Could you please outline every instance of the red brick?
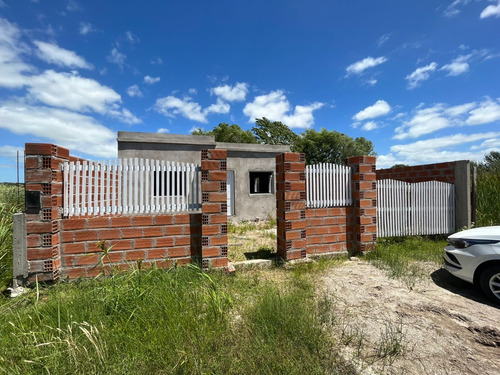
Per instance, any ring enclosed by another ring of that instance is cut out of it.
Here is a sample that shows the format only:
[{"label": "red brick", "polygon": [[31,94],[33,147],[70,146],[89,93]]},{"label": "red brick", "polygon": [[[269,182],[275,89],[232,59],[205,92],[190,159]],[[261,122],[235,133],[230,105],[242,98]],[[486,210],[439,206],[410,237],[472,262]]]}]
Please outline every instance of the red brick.
[{"label": "red brick", "polygon": [[214,214],[209,216],[209,220],[211,224],[223,224],[227,223],[227,215],[225,214]]},{"label": "red brick", "polygon": [[301,172],[287,172],[286,175],[287,181],[301,181]]},{"label": "red brick", "polygon": [[288,191],[284,192],[284,200],[286,201],[301,200],[300,196],[300,192],[294,191]]},{"label": "red brick", "polygon": [[83,254],[85,255],[81,255],[76,258],[76,264],[77,266],[86,265],[98,265],[100,258],[99,254]]},{"label": "red brick", "polygon": [[175,235],[179,235],[183,234],[183,230],[184,226],[180,225],[176,225],[174,226],[166,226],[165,229],[165,234],[166,236]]},{"label": "red brick", "polygon": [[220,193],[215,192],[211,192],[210,194],[209,192],[209,202],[219,202],[226,203],[227,201],[227,194],[226,192]]},{"label": "red brick", "polygon": [[93,218],[89,218],[87,224],[87,228],[109,228],[110,217],[94,217]]},{"label": "red brick", "polygon": [[121,217],[112,217],[111,220],[111,227],[115,228],[120,227],[128,227],[132,226],[132,221],[130,216],[125,216]]},{"label": "red brick", "polygon": [[38,156],[27,156],[25,159],[25,169],[38,169],[39,167],[39,160]]},{"label": "red brick", "polygon": [[36,234],[51,233],[52,231],[52,227],[50,222],[28,222],[26,226],[27,226],[27,234]]},{"label": "red brick", "polygon": [[174,242],[174,237],[162,237],[156,239],[156,247],[169,247],[173,246]]},{"label": "red brick", "polygon": [[25,146],[25,155],[52,155],[52,151],[54,146],[56,145],[45,143],[26,143]]},{"label": "red brick", "polygon": [[27,258],[29,261],[34,260],[48,259],[52,259],[52,248],[48,247],[46,248],[28,248],[27,251]]},{"label": "red brick", "polygon": [[75,257],[74,255],[65,255],[67,256],[62,256],[62,263],[63,267],[69,267],[73,266]]},{"label": "red brick", "polygon": [[215,235],[220,234],[220,225],[203,225],[202,228],[202,235],[205,236]]},{"label": "red brick", "polygon": [[134,226],[149,226],[153,225],[153,217],[151,216],[137,216],[133,217],[133,222]]},{"label": "red brick", "polygon": [[99,230],[99,239],[102,240],[108,240],[121,239],[121,233],[120,229],[103,229]]},{"label": "red brick", "polygon": [[175,224],[189,224],[190,222],[190,215],[188,214],[176,214],[174,218]]},{"label": "red brick", "polygon": [[299,229],[305,229],[307,225],[307,223],[305,219],[304,220],[296,221],[292,221],[291,224],[291,228],[292,230]]},{"label": "red brick", "polygon": [[41,244],[41,239],[40,235],[39,235],[33,234],[35,235],[28,235],[27,238],[27,246],[28,248],[39,247]]},{"label": "red brick", "polygon": [[155,249],[151,250],[148,250],[147,253],[147,259],[156,259],[160,258],[161,259],[166,257],[167,251],[166,249]]},{"label": "red brick", "polygon": [[335,217],[325,217],[323,220],[323,224],[324,226],[328,226],[338,224],[339,218]]},{"label": "red brick", "polygon": [[141,228],[125,228],[123,229],[122,230],[122,237],[123,239],[130,238],[139,238],[143,236],[143,229]]},{"label": "red brick", "polygon": [[147,227],[143,228],[144,237],[160,237],[164,235],[162,227]]},{"label": "red brick", "polygon": [[219,192],[220,190],[220,182],[216,181],[203,181],[202,184],[202,191],[205,192]]},{"label": "red brick", "polygon": [[191,241],[191,238],[188,236],[183,236],[179,237],[175,237],[175,246],[185,246],[190,245]]},{"label": "red brick", "polygon": [[213,149],[209,150],[210,159],[215,160],[222,160],[227,158],[227,150],[218,150]]},{"label": "red brick", "polygon": [[173,222],[173,216],[171,215],[158,215],[154,217],[154,221],[155,225],[171,225]]},{"label": "red brick", "polygon": [[336,242],[337,238],[336,235],[332,234],[328,234],[330,235],[324,235],[323,238],[323,243],[331,243]]},{"label": "red brick", "polygon": [[170,268],[173,266],[173,261],[171,260],[160,260],[162,261],[158,261],[154,262],[154,263],[157,268],[163,268],[161,269]]},{"label": "red brick", "polygon": [[290,182],[290,189],[293,191],[305,191],[305,181],[294,181]]},{"label": "red brick", "polygon": [[301,231],[286,231],[285,235],[285,239],[287,240],[300,239],[301,237]]},{"label": "red brick", "polygon": [[189,255],[189,252],[187,247],[175,247],[168,249],[168,255],[170,258],[181,257]]},{"label": "red brick", "polygon": [[329,227],[325,226],[320,226],[322,227],[316,227],[314,230],[314,234],[318,234],[317,235],[321,234],[325,234],[329,233]]},{"label": "red brick", "polygon": [[301,240],[296,240],[292,241],[292,248],[294,249],[298,249],[305,248],[306,246],[306,240],[304,239],[299,239]]},{"label": "red brick", "polygon": [[209,180],[214,181],[227,181],[227,172],[225,171],[210,171],[209,174]]},{"label": "red brick", "polygon": [[85,230],[81,231],[78,231],[74,232],[74,237],[76,242],[89,241],[97,241],[98,237],[98,233],[97,230]]},{"label": "red brick", "polygon": [[107,255],[103,258],[103,262],[106,263],[115,263],[123,261],[123,252],[115,251],[114,252],[112,248],[111,252],[110,250]]},{"label": "red brick", "polygon": [[120,250],[128,250],[132,249],[132,241],[130,240],[120,240],[118,241],[113,241],[111,245],[112,246],[111,248],[112,252],[114,249],[115,251]]},{"label": "red brick", "polygon": [[285,212],[285,220],[296,220],[300,219],[300,211],[288,211],[290,212]]},{"label": "red brick", "polygon": [[201,163],[201,170],[218,170],[220,169],[218,160],[202,160]]},{"label": "red brick", "polygon": [[149,248],[153,248],[153,239],[149,238],[138,238],[140,239],[135,239],[134,244],[134,248],[137,249]]},{"label": "red brick", "polygon": [[321,236],[308,236],[307,239],[307,243],[310,244],[318,244],[322,243],[323,239],[324,238],[320,235]]},{"label": "red brick", "polygon": [[300,153],[286,152],[287,153],[283,153],[282,161],[287,162],[300,162]]},{"label": "red brick", "polygon": [[71,268],[63,270],[63,274],[66,276],[70,279],[73,279],[86,276],[86,269],[84,268]]},{"label": "red brick", "polygon": [[145,259],[145,251],[139,250],[135,250],[133,251],[129,251],[125,252],[125,260],[128,261],[136,261],[140,259]]},{"label": "red brick", "polygon": [[227,235],[224,235],[220,236],[214,236],[210,237],[210,245],[227,245]]},{"label": "red brick", "polygon": [[202,248],[202,257],[218,257],[220,254],[220,247],[218,246],[206,246]]},{"label": "red brick", "polygon": [[67,254],[74,254],[85,253],[86,249],[86,244],[84,243],[68,243],[62,245],[62,253]]},{"label": "red brick", "polygon": [[228,265],[228,259],[226,258],[216,258],[211,260],[211,266],[214,268],[218,268],[227,267]]},{"label": "red brick", "polygon": [[218,203],[203,203],[202,206],[202,213],[220,213],[221,211],[221,205]]}]

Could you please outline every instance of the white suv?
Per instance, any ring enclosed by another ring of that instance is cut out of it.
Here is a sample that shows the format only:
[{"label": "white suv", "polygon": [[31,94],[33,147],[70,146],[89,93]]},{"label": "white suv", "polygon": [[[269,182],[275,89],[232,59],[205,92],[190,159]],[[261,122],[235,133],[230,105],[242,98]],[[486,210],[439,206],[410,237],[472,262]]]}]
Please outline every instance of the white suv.
[{"label": "white suv", "polygon": [[448,244],[445,248],[443,256],[444,257],[445,269],[454,275],[464,280],[474,284],[480,286],[484,293],[493,301],[500,304],[500,226],[492,226],[471,229],[456,233],[448,237]]}]

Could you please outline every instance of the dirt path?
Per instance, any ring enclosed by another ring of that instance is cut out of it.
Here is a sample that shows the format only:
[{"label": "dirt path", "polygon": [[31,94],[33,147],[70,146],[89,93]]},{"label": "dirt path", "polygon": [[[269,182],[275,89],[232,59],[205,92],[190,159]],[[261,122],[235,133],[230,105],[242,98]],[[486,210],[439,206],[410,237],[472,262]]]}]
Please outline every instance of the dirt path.
[{"label": "dirt path", "polygon": [[334,299],[333,307],[335,319],[332,329],[337,331],[335,335],[343,337],[343,356],[358,363],[358,367],[365,373],[414,374],[500,374],[500,308],[493,306],[471,285],[453,277],[437,265],[429,266],[429,277],[417,281],[412,288],[400,280],[389,279],[385,272],[364,261],[349,261],[342,266],[331,269],[322,279],[325,293]]}]

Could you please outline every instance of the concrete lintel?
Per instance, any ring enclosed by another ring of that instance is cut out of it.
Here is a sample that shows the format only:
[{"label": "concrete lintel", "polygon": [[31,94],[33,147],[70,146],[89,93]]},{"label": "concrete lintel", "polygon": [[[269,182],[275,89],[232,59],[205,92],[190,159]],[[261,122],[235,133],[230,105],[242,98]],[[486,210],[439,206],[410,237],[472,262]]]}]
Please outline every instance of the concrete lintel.
[{"label": "concrete lintel", "polygon": [[216,142],[216,149],[225,149],[229,151],[257,152],[260,153],[279,153],[290,152],[290,146],[286,145],[277,145],[259,144],[237,143]]},{"label": "concrete lintel", "polygon": [[172,134],[149,133],[143,132],[130,132],[120,131],[119,130],[117,140],[119,142],[153,143],[185,144],[196,145],[206,145],[211,147],[215,146],[215,140],[213,136],[184,135]]}]

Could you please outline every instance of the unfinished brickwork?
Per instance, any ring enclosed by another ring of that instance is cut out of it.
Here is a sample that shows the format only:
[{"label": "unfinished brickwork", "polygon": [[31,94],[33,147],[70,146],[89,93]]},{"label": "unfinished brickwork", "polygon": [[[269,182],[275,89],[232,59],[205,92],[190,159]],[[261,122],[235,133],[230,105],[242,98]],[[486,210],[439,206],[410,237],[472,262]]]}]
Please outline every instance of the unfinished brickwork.
[{"label": "unfinished brickwork", "polygon": [[354,253],[372,250],[376,242],[376,210],[375,157],[360,157],[350,158],[346,161],[352,170],[352,206],[324,208],[306,208],[305,159],[303,154],[293,153],[285,153],[276,157],[277,207],[277,250],[279,255],[287,260],[303,258],[309,255],[322,255],[340,253]]},{"label": "unfinished brickwork", "polygon": [[202,198],[201,259],[202,268],[206,269],[211,268],[226,267],[228,263],[227,252],[228,251],[227,234],[228,227],[227,222],[227,150],[210,149],[201,151],[201,184]]},{"label": "unfinished brickwork", "polygon": [[380,169],[376,169],[377,180],[390,179],[398,180],[411,183],[435,180],[438,181],[450,183],[455,183],[455,166],[457,162],[446,162],[444,163],[440,163],[423,165],[399,167],[394,168]]}]

